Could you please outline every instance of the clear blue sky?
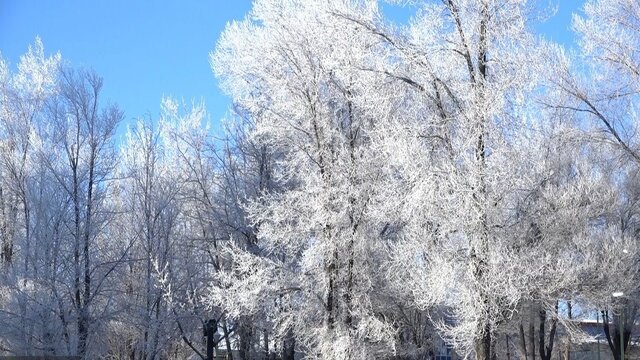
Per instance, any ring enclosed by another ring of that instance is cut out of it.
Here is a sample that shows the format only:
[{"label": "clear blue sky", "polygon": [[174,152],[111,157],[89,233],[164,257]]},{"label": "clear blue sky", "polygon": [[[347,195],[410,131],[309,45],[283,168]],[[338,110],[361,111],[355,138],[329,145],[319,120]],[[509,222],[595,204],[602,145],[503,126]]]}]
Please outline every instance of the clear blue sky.
[{"label": "clear blue sky", "polygon": [[[63,57],[75,66],[91,67],[105,79],[104,94],[105,98],[118,103],[125,112],[127,120],[149,114],[156,119],[158,112],[162,95],[170,95],[187,101],[204,99],[214,125],[225,113],[230,102],[220,93],[208,62],[208,57],[226,23],[235,19],[242,19],[251,7],[251,0],[172,0],[152,1],[130,0],[100,0],[92,1],[70,0],[0,0],[0,53],[14,66],[36,36],[40,36],[48,53],[60,51]],[[550,0],[559,7],[556,16],[535,28],[543,35],[570,46],[574,38],[569,29],[571,16],[582,4],[584,0]],[[382,10],[391,18],[399,22],[405,21],[413,10],[385,5]]]},{"label": "clear blue sky", "polygon": [[251,7],[251,0],[238,0],[180,1],[102,0],[92,1],[70,0],[0,0],[0,53],[14,66],[38,34],[41,38],[47,52],[61,51],[62,57],[76,66],[91,67],[104,78],[104,97],[119,104],[126,114],[127,120],[149,114],[156,118],[160,108],[161,97],[168,94],[183,99],[190,105],[191,99],[205,100],[213,122],[224,115],[228,101],[219,93],[215,79],[209,65],[209,55],[226,23],[234,19],[242,19]]}]

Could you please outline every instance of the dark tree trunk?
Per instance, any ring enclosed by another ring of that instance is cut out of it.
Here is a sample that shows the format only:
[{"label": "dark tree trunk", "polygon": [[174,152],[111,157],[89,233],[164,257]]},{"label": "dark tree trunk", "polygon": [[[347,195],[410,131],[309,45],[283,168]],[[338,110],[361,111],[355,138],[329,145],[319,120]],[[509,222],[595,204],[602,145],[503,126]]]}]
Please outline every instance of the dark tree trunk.
[{"label": "dark tree trunk", "polygon": [[[621,335],[619,329],[620,325],[615,323],[616,322],[611,323],[612,327],[610,327],[610,320],[608,311],[601,311],[603,322],[603,328],[609,347],[612,352],[614,360],[621,360],[620,336],[623,336],[623,344],[624,348],[625,358],[627,358],[627,350],[631,332],[624,327]],[[613,336],[612,338],[611,329],[613,326]],[[621,322],[621,319],[617,320]]]},{"label": "dark tree trunk", "polygon": [[285,337],[282,344],[282,352],[281,356],[282,360],[294,360],[295,356],[295,340],[290,330]]},{"label": "dark tree trunk", "polygon": [[492,351],[493,339],[493,335],[491,331],[491,327],[489,323],[486,323],[483,330],[482,335],[476,342],[475,348],[476,352],[476,360],[493,360]]},{"label": "dark tree trunk", "polygon": [[214,338],[215,331],[217,330],[217,323],[214,319],[210,319],[205,323],[204,327],[206,338],[206,360],[213,360],[214,358],[215,339]]},{"label": "dark tree trunk", "polygon": [[524,360],[528,360],[528,355],[526,343],[526,339],[525,335],[524,326],[522,322],[521,322],[519,327],[520,333],[521,350],[524,357]]},{"label": "dark tree trunk", "polygon": [[242,319],[239,325],[239,335],[240,341],[238,352],[240,359],[245,360],[251,360],[251,352],[253,333],[253,329],[246,319]]},{"label": "dark tree trunk", "polygon": [[541,360],[551,360],[552,353],[554,342],[557,324],[558,302],[556,302],[555,309],[555,315],[551,321],[551,327],[549,331],[549,336],[548,343],[549,344],[545,345],[545,334],[546,312],[542,307],[540,310],[539,337],[539,351]]},{"label": "dark tree trunk", "polygon": [[223,334],[225,339],[225,343],[227,351],[227,355],[226,356],[227,360],[233,360],[233,354],[231,350],[231,347],[230,332],[227,326],[227,321],[223,320],[222,324]]},{"label": "dark tree trunk", "polygon": [[536,359],[535,338],[535,334],[534,336],[535,331],[534,318],[533,314],[534,310],[533,305],[530,310],[529,331],[529,344],[531,356],[531,360],[535,360]]}]

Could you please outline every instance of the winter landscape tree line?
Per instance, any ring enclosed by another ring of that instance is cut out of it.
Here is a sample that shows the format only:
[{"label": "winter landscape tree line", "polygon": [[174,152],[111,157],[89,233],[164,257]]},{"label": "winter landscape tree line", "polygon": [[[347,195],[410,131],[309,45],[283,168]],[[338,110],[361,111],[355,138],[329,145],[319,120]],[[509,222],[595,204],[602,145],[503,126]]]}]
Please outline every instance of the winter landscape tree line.
[{"label": "winter landscape tree line", "polygon": [[580,48],[572,52],[537,35],[531,27],[545,15],[535,2],[523,0],[467,0],[409,1],[417,13],[402,27],[385,18],[375,0],[256,0],[245,20],[228,24],[210,55],[212,69],[233,105],[220,133],[211,130],[204,104],[187,105],[170,98],[162,99],[160,118],[142,118],[128,126],[125,137],[116,133],[124,112],[101,97],[103,80],[91,70],[74,68],[57,54],[47,54],[38,38],[14,68],[0,57],[0,352],[9,355],[77,355],[84,359],[211,359],[214,350],[238,359],[431,359],[434,344],[444,341],[463,359],[569,359],[571,347],[593,339],[579,327],[581,321],[598,319],[606,337],[604,345],[615,360],[632,347],[640,287],[640,153],[638,113],[640,82],[640,3],[634,0],[588,0],[572,23]]}]

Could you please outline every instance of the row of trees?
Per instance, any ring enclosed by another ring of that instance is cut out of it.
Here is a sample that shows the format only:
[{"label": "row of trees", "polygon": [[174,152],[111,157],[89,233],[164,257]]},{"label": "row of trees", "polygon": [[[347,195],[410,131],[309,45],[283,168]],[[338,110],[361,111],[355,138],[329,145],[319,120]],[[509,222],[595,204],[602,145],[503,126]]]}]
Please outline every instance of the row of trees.
[{"label": "row of trees", "polygon": [[89,359],[100,357],[118,359],[187,358],[195,350],[202,353],[202,324],[211,319],[217,320],[221,314],[203,305],[200,295],[219,266],[216,249],[229,235],[237,219],[234,213],[223,219],[219,213],[236,205],[236,199],[217,192],[222,186],[218,171],[231,164],[229,148],[214,152],[209,147],[210,135],[203,122],[205,109],[200,104],[184,114],[174,100],[164,100],[159,121],[141,120],[130,128],[125,139],[115,140],[116,129],[124,116],[117,106],[101,102],[102,79],[91,71],[77,70],[62,62],[60,55],[45,56],[42,43],[38,40],[20,60],[15,74],[4,61],[0,63],[0,117],[2,121],[0,201],[2,252],[0,316],[3,327],[0,343],[3,353],[23,355],[77,355]]},{"label": "row of trees", "polygon": [[253,140],[267,145],[276,158],[272,170],[276,185],[246,207],[257,233],[259,251],[230,248],[230,268],[221,287],[212,289],[212,300],[232,315],[267,316],[281,335],[291,331],[308,358],[385,358],[392,354],[408,358],[428,357],[429,343],[442,336],[461,355],[485,360],[511,356],[502,339],[518,344],[519,357],[550,359],[559,329],[565,343],[582,341],[574,318],[596,317],[586,310],[601,308],[606,336],[616,360],[620,357],[620,336],[627,347],[635,319],[638,290],[637,158],[636,118],[640,6],[632,1],[588,1],[574,23],[583,52],[567,55],[562,48],[537,37],[530,30],[538,5],[524,1],[456,0],[413,2],[418,11],[406,27],[396,29],[385,21],[376,2],[340,0],[321,2],[256,0],[250,18],[228,26],[211,58],[215,73],[241,113],[254,120]]},{"label": "row of trees", "polygon": [[234,104],[222,138],[212,134],[203,105],[186,106],[164,98],[159,119],[142,119],[130,126],[124,140],[115,137],[123,112],[99,98],[103,80],[91,71],[73,69],[58,54],[46,56],[39,39],[20,60],[16,71],[0,60],[0,322],[0,350],[9,354],[41,354],[120,359],[211,358],[215,348],[234,349],[240,359],[319,359],[428,358],[435,344],[443,339],[460,355],[483,360],[519,358],[549,360],[560,341],[565,349],[586,339],[578,320],[599,316],[615,360],[620,360],[620,343],[629,346],[637,312],[639,275],[638,218],[640,152],[635,134],[640,40],[640,6],[633,1],[589,0],[573,23],[583,52],[567,55],[562,48],[537,37],[530,30],[537,8],[524,0],[450,0],[415,2],[416,14],[406,27],[396,28],[381,15],[378,2],[354,0],[256,0],[246,20],[229,24],[211,55],[212,69]]}]

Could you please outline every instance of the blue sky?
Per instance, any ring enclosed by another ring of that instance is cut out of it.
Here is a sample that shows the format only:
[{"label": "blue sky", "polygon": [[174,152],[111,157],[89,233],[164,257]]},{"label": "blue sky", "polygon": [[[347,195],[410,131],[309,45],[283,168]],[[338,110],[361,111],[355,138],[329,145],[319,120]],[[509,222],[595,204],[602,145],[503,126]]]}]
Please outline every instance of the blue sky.
[{"label": "blue sky", "polygon": [[226,23],[234,19],[242,19],[251,7],[251,0],[170,1],[111,0],[107,1],[53,0],[0,0],[0,53],[14,66],[38,34],[42,38],[46,52],[52,53],[59,50],[64,58],[76,66],[91,67],[104,78],[104,97],[118,103],[125,112],[127,120],[149,114],[155,118],[159,112],[162,95],[171,95],[191,103],[191,99],[204,99],[215,123],[225,113],[228,102],[220,93],[209,65],[209,55]]},{"label": "blue sky", "polygon": [[[36,36],[40,36],[48,53],[60,51],[63,57],[75,66],[91,67],[104,78],[104,98],[119,104],[126,114],[126,121],[148,114],[155,118],[159,112],[160,100],[163,95],[170,95],[187,101],[204,99],[214,125],[223,117],[230,101],[219,91],[207,59],[226,23],[235,19],[242,19],[251,7],[251,0],[164,0],[160,1],[114,0],[83,1],[79,0],[0,0],[0,53],[14,66]],[[584,0],[549,0],[559,8],[556,16],[535,28],[540,34],[569,46],[574,42],[570,28],[571,13],[578,11]],[[383,7],[383,12],[400,23],[410,16],[411,9],[388,5]]]}]

